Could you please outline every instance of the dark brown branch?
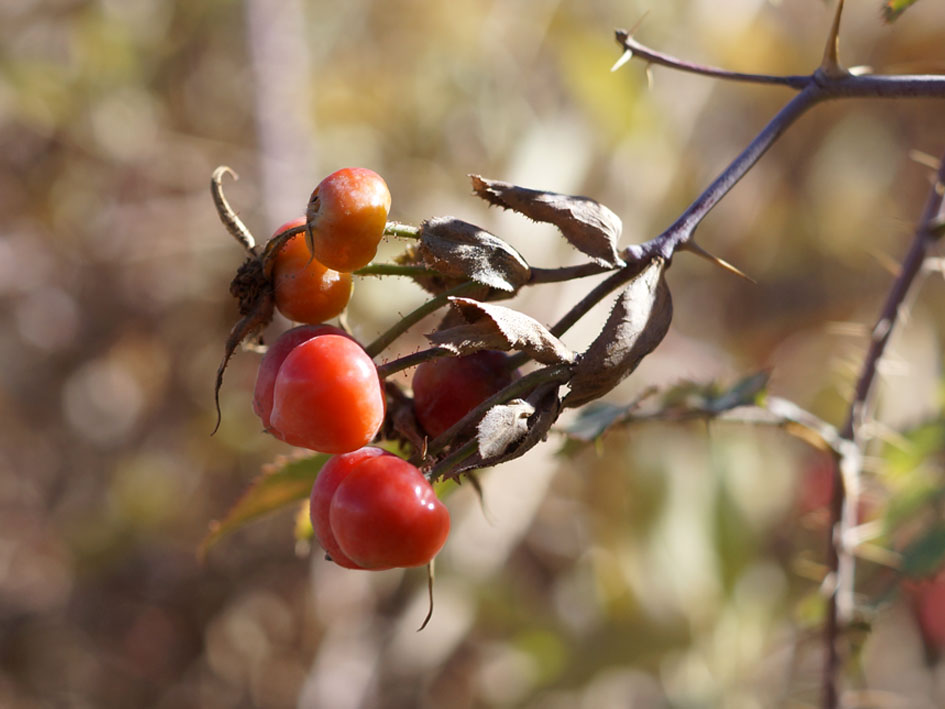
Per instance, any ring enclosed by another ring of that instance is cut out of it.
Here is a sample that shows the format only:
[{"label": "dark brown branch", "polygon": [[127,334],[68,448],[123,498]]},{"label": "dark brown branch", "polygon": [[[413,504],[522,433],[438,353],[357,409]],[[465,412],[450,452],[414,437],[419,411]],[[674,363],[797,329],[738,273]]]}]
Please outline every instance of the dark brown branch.
[{"label": "dark brown branch", "polygon": [[849,532],[856,524],[863,451],[866,443],[863,424],[870,419],[879,364],[902,312],[903,305],[915,283],[930,248],[940,237],[935,226],[943,215],[943,185],[945,181],[945,159],[939,169],[936,183],[931,191],[911,245],[872,332],[871,340],[841,434],[850,445],[844,454],[837,455],[837,464],[834,469],[834,495],[831,502],[827,561],[832,585],[824,634],[825,658],[823,681],[823,707],[836,707],[839,703],[837,680],[841,660],[838,638],[842,626],[849,621],[853,612],[854,570],[854,556],[846,541]]},{"label": "dark brown branch", "polygon": [[560,282],[600,274],[612,269],[608,268],[610,267],[595,263],[586,263],[578,265],[549,269],[531,267],[530,272],[529,285]]},{"label": "dark brown branch", "polygon": [[772,85],[782,85],[797,89],[803,89],[810,81],[810,76],[781,76],[734,72],[719,68],[689,62],[649,48],[636,41],[626,30],[618,29],[615,34],[617,42],[623,46],[625,50],[631,52],[634,57],[642,59],[649,63],[663,66],[676,70],[726,80]]}]

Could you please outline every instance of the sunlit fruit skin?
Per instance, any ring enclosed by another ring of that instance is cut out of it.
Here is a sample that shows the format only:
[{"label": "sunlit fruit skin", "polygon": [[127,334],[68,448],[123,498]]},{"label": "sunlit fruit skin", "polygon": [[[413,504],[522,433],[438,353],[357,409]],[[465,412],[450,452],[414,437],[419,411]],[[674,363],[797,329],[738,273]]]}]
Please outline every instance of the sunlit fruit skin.
[{"label": "sunlit fruit skin", "polygon": [[517,374],[507,368],[507,356],[502,352],[488,350],[461,357],[445,357],[424,362],[416,368],[412,382],[416,417],[426,432],[434,438],[443,433],[479,404],[508,385],[517,378]]},{"label": "sunlit fruit skin", "polygon": [[415,466],[395,456],[377,456],[360,463],[338,484],[330,503],[329,520],[335,539],[347,557],[365,569],[420,566],[429,563],[442,547],[449,533],[450,521],[448,510],[438,499],[430,484]]},{"label": "sunlit fruit skin", "polygon": [[[272,274],[276,308],[288,319],[299,323],[316,324],[335,317],[345,309],[352,292],[352,274],[337,271],[327,267],[312,256],[306,244],[304,234],[300,233],[290,238],[279,250],[274,258]],[[281,226],[275,234],[305,225],[306,217],[300,217]]]},{"label": "sunlit fruit skin", "polygon": [[354,167],[338,170],[325,178],[313,191],[306,215],[312,230],[310,247],[315,259],[329,268],[344,272],[352,272],[368,264],[374,257],[385,228],[391,202],[390,192],[382,177],[370,169]]},{"label": "sunlit fruit skin", "polygon": [[260,363],[254,390],[253,409],[261,420],[265,429],[280,438],[278,432],[272,430],[270,421],[273,404],[273,391],[277,373],[290,351],[300,344],[318,335],[331,334],[349,337],[343,330],[329,325],[303,325],[284,332],[269,346]]},{"label": "sunlit fruit skin", "polygon": [[364,568],[346,556],[338,544],[331,529],[329,518],[330,503],[338,486],[351,472],[359,464],[371,458],[383,455],[391,455],[386,451],[376,447],[364,447],[355,451],[330,458],[323,466],[314,483],[310,498],[310,516],[315,536],[332,561],[343,567],[353,569]]},{"label": "sunlit fruit skin", "polygon": [[277,373],[273,391],[273,406],[270,419],[271,427],[289,444],[327,453],[347,453],[362,447],[372,440],[382,424],[385,412],[385,398],[376,367],[371,359],[359,345],[348,337],[329,334],[314,337],[298,345],[288,353]]},{"label": "sunlit fruit skin", "polygon": [[934,577],[904,582],[903,587],[912,604],[913,612],[918,623],[923,640],[927,649],[934,653],[940,653],[945,650],[945,571],[940,571]]}]

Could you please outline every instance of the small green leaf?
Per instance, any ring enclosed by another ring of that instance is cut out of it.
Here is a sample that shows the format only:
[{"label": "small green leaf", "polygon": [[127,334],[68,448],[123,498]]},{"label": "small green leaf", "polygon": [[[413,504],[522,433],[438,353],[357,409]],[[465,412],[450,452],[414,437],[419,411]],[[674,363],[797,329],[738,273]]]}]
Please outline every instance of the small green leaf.
[{"label": "small green leaf", "polygon": [[882,11],[885,21],[888,23],[895,21],[899,16],[919,0],[886,0],[882,6]]},{"label": "small green leaf", "polygon": [[902,573],[908,577],[927,577],[938,571],[945,560],[945,524],[939,524],[930,528],[921,536],[906,547],[902,553]]},{"label": "small green leaf", "polygon": [[729,389],[716,396],[709,398],[705,404],[705,410],[714,413],[721,413],[740,406],[757,404],[761,394],[766,390],[769,374],[766,370],[744,377]]},{"label": "small green leaf", "polygon": [[305,498],[310,494],[313,483],[329,455],[317,454],[300,458],[279,458],[273,463],[264,467],[262,473],[252,481],[245,492],[221,520],[212,522],[208,533],[199,546],[197,552],[199,559],[204,559],[208,550],[224,536],[244,526],[249,522],[269,513],[283,508]]},{"label": "small green leaf", "polygon": [[621,418],[627,411],[627,407],[619,406],[605,402],[594,402],[582,408],[578,416],[565,430],[567,436],[589,443],[600,437],[607,429]]}]

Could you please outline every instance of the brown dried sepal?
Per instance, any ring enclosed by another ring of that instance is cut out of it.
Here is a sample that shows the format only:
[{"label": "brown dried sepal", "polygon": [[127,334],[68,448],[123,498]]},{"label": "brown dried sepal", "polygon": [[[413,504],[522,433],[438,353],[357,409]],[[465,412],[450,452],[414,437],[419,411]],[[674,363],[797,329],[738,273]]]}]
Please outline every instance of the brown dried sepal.
[{"label": "brown dried sepal", "polygon": [[569,382],[570,392],[563,401],[564,407],[577,407],[606,394],[634,370],[643,358],[655,349],[665,336],[672,318],[672,299],[664,278],[665,261],[656,257],[621,292],[602,331],[579,358],[574,370],[574,375]]},{"label": "brown dried sepal", "polygon": [[216,432],[220,425],[222,416],[219,401],[219,392],[222,385],[224,372],[229,360],[239,345],[246,339],[259,332],[271,322],[274,314],[275,300],[271,289],[267,291],[262,291],[259,298],[251,305],[249,310],[232,328],[225,344],[225,352],[223,358],[218,367],[215,383],[214,396],[217,418],[212,434]]},{"label": "brown dried sepal", "polygon": [[553,224],[558,228],[569,243],[601,265],[614,268],[624,264],[616,249],[622,229],[622,223],[619,217],[607,207],[590,198],[524,188],[510,183],[487,179],[477,175],[470,175],[475,193],[491,204],[516,211],[535,221]]},{"label": "brown dried sepal", "polygon": [[449,479],[480,468],[495,466],[522,456],[545,438],[561,412],[561,401],[558,396],[559,384],[547,383],[536,388],[525,400],[517,399],[490,409],[479,423],[477,430],[477,453],[448,474]]},{"label": "brown dried sepal", "polygon": [[382,431],[382,438],[386,440],[395,440],[407,445],[417,451],[422,451],[425,446],[425,434],[416,418],[412,399],[406,395],[398,385],[390,381],[385,381],[384,385],[387,398],[387,413]]},{"label": "brown dried sepal", "polygon": [[[412,280],[431,295],[438,295],[454,288],[468,281],[468,278],[460,276],[449,276],[444,274],[424,273],[411,276]],[[406,266],[417,266],[425,269],[429,267],[420,255],[418,246],[410,246],[395,259],[395,263]],[[470,296],[478,300],[488,300],[494,290],[486,286],[470,291]],[[503,293],[502,298],[509,295]]]},{"label": "brown dried sepal", "polygon": [[428,334],[427,339],[435,346],[445,347],[460,356],[486,349],[506,351],[515,350],[523,351],[536,361],[547,364],[572,363],[576,355],[546,328],[531,317],[507,307],[482,303],[468,298],[451,297],[449,302],[466,323]]},{"label": "brown dried sepal", "polygon": [[255,258],[248,258],[239,268],[230,285],[229,290],[230,294],[239,301],[239,313],[245,316],[253,311],[258,301],[263,298],[267,291],[272,291],[273,286],[272,281],[264,275],[262,262]]},{"label": "brown dried sepal", "polygon": [[263,263],[259,258],[250,257],[241,265],[231,283],[228,291],[239,301],[239,311],[242,317],[232,328],[225,343],[225,352],[217,371],[214,390],[214,399],[217,417],[213,433],[219,428],[222,416],[219,401],[219,394],[225,370],[230,358],[243,341],[264,329],[273,319],[275,307],[275,299],[272,281],[265,275]]},{"label": "brown dried sepal", "polygon": [[417,256],[424,265],[447,276],[462,280],[472,280],[511,295],[530,280],[530,269],[523,257],[503,240],[472,224],[452,217],[438,217],[422,222],[420,229]]}]

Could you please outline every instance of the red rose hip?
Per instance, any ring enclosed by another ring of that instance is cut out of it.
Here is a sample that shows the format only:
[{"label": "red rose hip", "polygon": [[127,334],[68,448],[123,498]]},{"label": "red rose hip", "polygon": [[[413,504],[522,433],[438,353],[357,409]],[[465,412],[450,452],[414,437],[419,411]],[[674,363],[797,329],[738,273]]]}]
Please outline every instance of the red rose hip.
[{"label": "red rose hip", "polygon": [[373,361],[359,345],[348,337],[328,334],[317,336],[298,345],[288,353],[278,370],[273,389],[273,404],[270,420],[271,426],[284,441],[293,445],[328,453],[348,453],[372,441],[383,421],[386,403],[380,379]]},{"label": "red rose hip", "polygon": [[366,569],[421,566],[430,562],[446,541],[450,525],[448,509],[438,500],[430,484],[415,466],[393,455],[373,457],[357,465],[337,486],[329,508],[329,521],[334,537],[344,554],[355,563]]},{"label": "red rose hip", "polygon": [[[276,307],[286,317],[295,322],[317,324],[335,317],[345,309],[352,292],[352,277],[350,273],[342,273],[325,266],[319,260],[312,258],[303,234],[297,234],[282,245],[273,260],[272,275]],[[276,234],[304,225],[306,221],[304,216],[285,224],[277,230]]]},{"label": "red rose hip", "polygon": [[310,498],[310,517],[315,535],[320,544],[334,562],[345,568],[359,569],[364,568],[348,558],[340,548],[331,529],[329,518],[330,503],[338,486],[352,471],[356,466],[371,458],[390,454],[382,449],[374,447],[365,447],[355,451],[330,458],[323,466],[313,486]]},{"label": "red rose hip", "polygon": [[318,335],[331,334],[348,337],[347,333],[340,329],[329,325],[304,325],[289,330],[281,334],[267,350],[260,363],[254,391],[253,410],[260,418],[266,430],[278,436],[278,433],[272,430],[270,419],[273,406],[273,391],[277,373],[290,351],[300,344]]},{"label": "red rose hip", "polygon": [[415,413],[420,424],[431,437],[437,437],[448,429],[479,404],[511,383],[518,375],[507,367],[507,355],[498,351],[487,350],[460,357],[445,357],[424,362],[416,368],[412,382]]},{"label": "red rose hip", "polygon": [[371,169],[354,167],[338,170],[322,180],[312,193],[306,214],[312,232],[307,246],[315,259],[329,268],[344,272],[351,272],[368,264],[374,257],[385,228],[391,201],[389,189],[381,176]]}]

